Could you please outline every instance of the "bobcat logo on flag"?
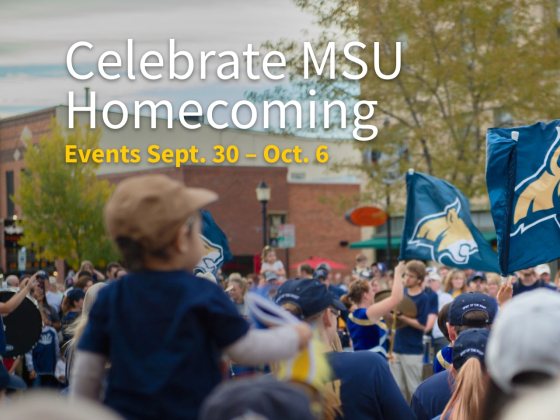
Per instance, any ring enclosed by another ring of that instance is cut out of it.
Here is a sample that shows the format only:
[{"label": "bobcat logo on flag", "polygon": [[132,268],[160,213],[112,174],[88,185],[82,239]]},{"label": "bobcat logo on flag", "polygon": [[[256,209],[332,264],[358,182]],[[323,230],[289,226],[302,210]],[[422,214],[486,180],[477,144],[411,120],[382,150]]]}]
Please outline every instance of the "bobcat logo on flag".
[{"label": "bobcat logo on flag", "polygon": [[560,167],[559,163],[560,155],[560,129],[557,129],[559,133],[555,141],[549,149],[546,154],[542,165],[534,174],[520,182],[515,188],[516,193],[514,201],[513,228],[510,236],[514,236],[518,234],[522,234],[527,230],[538,224],[547,220],[554,220],[555,224],[560,228],[560,223],[557,216],[560,212]]},{"label": "bobcat logo on flag", "polygon": [[198,264],[194,271],[195,274],[199,272],[206,272],[215,273],[221,266],[223,262],[224,258],[224,254],[223,247],[217,244],[213,243],[207,238],[201,234],[200,236],[203,242],[203,246],[205,252],[201,260]]},{"label": "bobcat logo on flag", "polygon": [[424,217],[416,225],[412,238],[408,244],[427,247],[431,249],[432,260],[445,264],[443,260],[445,256],[456,264],[468,264],[470,255],[478,252],[478,246],[470,230],[460,216],[461,208],[461,204],[458,197],[453,203],[445,207],[443,212],[432,214]]}]

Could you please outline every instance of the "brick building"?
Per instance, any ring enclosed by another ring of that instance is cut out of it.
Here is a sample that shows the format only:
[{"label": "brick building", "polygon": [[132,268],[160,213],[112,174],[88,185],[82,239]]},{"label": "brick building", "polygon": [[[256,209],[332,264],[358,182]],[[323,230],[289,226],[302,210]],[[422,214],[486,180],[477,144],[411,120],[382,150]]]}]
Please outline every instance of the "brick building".
[{"label": "brick building", "polygon": [[[271,143],[286,148],[298,145],[311,157],[318,146],[328,144],[331,157],[360,160],[360,154],[349,144],[335,144],[315,139],[273,136],[266,133],[228,129],[219,131],[203,125],[200,129],[193,131],[178,127],[169,129],[158,120],[157,129],[133,129],[131,120],[122,130],[110,130],[102,127],[101,149],[119,148],[123,145],[140,148],[142,160],[139,164],[108,163],[101,164],[97,175],[115,184],[127,177],[143,173],[163,173],[190,186],[210,188],[220,194],[220,200],[208,207],[217,223],[226,234],[235,263],[232,268],[250,272],[254,255],[262,250],[262,223],[261,204],[256,200],[255,188],[264,179],[273,192],[267,206],[269,226],[278,222],[294,224],[296,232],[296,246],[289,250],[278,250],[277,255],[286,265],[301,261],[313,256],[323,257],[353,267],[356,251],[348,248],[348,244],[361,239],[360,229],[347,223],[329,202],[358,193],[360,188],[359,182],[349,174],[330,174],[327,164],[266,163],[261,156],[265,147]],[[25,149],[22,139],[29,138],[35,143],[44,135],[48,135],[51,119],[56,118],[64,126],[68,126],[68,107],[58,106],[52,108],[0,120],[0,217],[4,225],[0,264],[4,273],[17,272],[17,257],[19,232],[13,218],[24,217],[8,196],[17,191],[20,174],[24,169],[23,156]],[[212,156],[212,146],[219,144],[224,146],[235,145],[240,149],[240,160],[234,164],[210,164],[199,165],[185,164],[178,168],[173,164],[150,164],[146,162],[146,149],[155,139],[162,148],[187,148],[194,144],[203,156]],[[54,272],[54,265],[45,261],[36,261],[28,250],[28,270],[33,271],[40,266]],[[89,123],[89,114],[82,113],[77,116],[81,124]],[[255,153],[259,158],[247,159],[245,154]],[[98,111],[96,117],[99,124],[101,119]]]}]

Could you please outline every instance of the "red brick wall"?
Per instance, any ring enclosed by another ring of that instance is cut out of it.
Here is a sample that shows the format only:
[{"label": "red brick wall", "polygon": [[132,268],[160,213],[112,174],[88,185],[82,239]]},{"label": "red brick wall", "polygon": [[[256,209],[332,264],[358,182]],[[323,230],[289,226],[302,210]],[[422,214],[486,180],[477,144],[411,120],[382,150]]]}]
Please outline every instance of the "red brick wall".
[{"label": "red brick wall", "polygon": [[[271,189],[271,199],[267,205],[267,211],[288,211],[288,195],[287,168],[262,167],[216,166],[209,167],[199,166],[183,166],[179,168],[149,170],[141,173],[164,173],[174,179],[183,181],[187,185],[191,187],[203,187],[217,192],[220,197],[219,201],[208,206],[218,226],[223,230],[227,237],[232,255],[242,255],[251,256],[262,251],[262,221],[261,204],[257,201],[255,190],[261,180],[265,180],[267,184]],[[123,174],[102,176],[100,178],[109,180],[114,183],[140,172]],[[283,250],[277,255],[285,263]]]},{"label": "red brick wall", "polygon": [[[296,247],[290,250],[290,265],[314,257],[322,257],[348,266],[349,270],[342,270],[342,272],[348,271],[355,265],[355,257],[359,252],[340,245],[341,241],[355,242],[360,240],[360,228],[349,224],[342,214],[336,214],[332,205],[321,203],[321,196],[334,200],[343,195],[351,195],[359,192],[359,185],[349,184],[315,184],[293,183],[289,185],[289,223],[295,224],[296,234]],[[295,276],[296,269],[291,269],[290,276]]]}]

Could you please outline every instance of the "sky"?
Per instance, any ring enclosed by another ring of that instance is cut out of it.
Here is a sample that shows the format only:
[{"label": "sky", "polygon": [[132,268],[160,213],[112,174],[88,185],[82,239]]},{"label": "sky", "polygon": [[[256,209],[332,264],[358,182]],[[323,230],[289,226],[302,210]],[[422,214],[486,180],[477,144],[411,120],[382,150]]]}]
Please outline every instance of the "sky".
[{"label": "sky", "polygon": [[[277,41],[283,38],[303,42],[315,37],[321,31],[313,22],[313,17],[297,8],[291,0],[159,0],[97,0],[93,1],[57,0],[2,0],[2,12],[0,16],[0,119],[60,104],[68,104],[68,91],[75,91],[77,105],[85,105],[84,87],[89,86],[96,94],[96,107],[100,108],[110,100],[121,100],[132,110],[134,100],[168,100],[173,104],[176,112],[181,104],[187,100],[197,100],[204,108],[213,101],[220,99],[232,103],[242,100],[247,91],[262,91],[276,84],[262,76],[260,81],[252,81],[245,77],[236,80],[222,81],[216,77],[216,67],[228,60],[221,58],[209,59],[206,80],[194,75],[186,80],[169,80],[169,38],[176,39],[176,50],[186,50],[194,56],[195,74],[199,73],[200,51],[236,51],[241,59],[241,75],[245,74],[242,52],[252,43],[254,50],[259,50],[264,41]],[[147,80],[138,73],[141,55],[150,50],[160,51],[164,59],[163,78],[156,81]],[[121,78],[109,82],[100,76],[96,66],[99,58],[105,51],[116,51],[122,58]],[[71,45],[79,41],[86,41],[94,45],[91,50],[84,48],[77,50],[73,60],[76,70],[85,74],[92,70],[95,74],[90,80],[80,81],[71,76],[66,66],[67,53]],[[133,82],[126,77],[127,55],[127,39],[134,39],[133,67],[137,76]],[[224,109],[218,117],[229,119]],[[178,74],[184,63],[178,60]]]}]

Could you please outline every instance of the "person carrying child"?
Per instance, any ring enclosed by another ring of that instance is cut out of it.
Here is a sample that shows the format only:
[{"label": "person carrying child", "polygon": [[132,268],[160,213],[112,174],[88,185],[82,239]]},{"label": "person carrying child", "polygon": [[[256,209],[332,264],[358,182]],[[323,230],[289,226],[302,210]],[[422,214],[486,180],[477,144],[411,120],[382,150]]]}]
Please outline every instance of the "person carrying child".
[{"label": "person carrying child", "polygon": [[304,323],[267,330],[251,330],[228,297],[217,285],[203,278],[196,277],[191,273],[205,253],[200,235],[201,219],[199,209],[217,200],[217,194],[204,189],[186,188],[183,184],[162,175],[148,175],[125,179],[118,185],[105,207],[104,217],[108,232],[119,248],[124,264],[131,272],[119,281],[110,284],[100,291],[77,349],[71,377],[70,395],[99,399],[106,362],[111,363],[104,403],[128,419],[196,420],[202,402],[223,379],[218,364],[223,353],[239,364],[254,365],[288,359],[307,346],[312,334],[310,327]]}]

